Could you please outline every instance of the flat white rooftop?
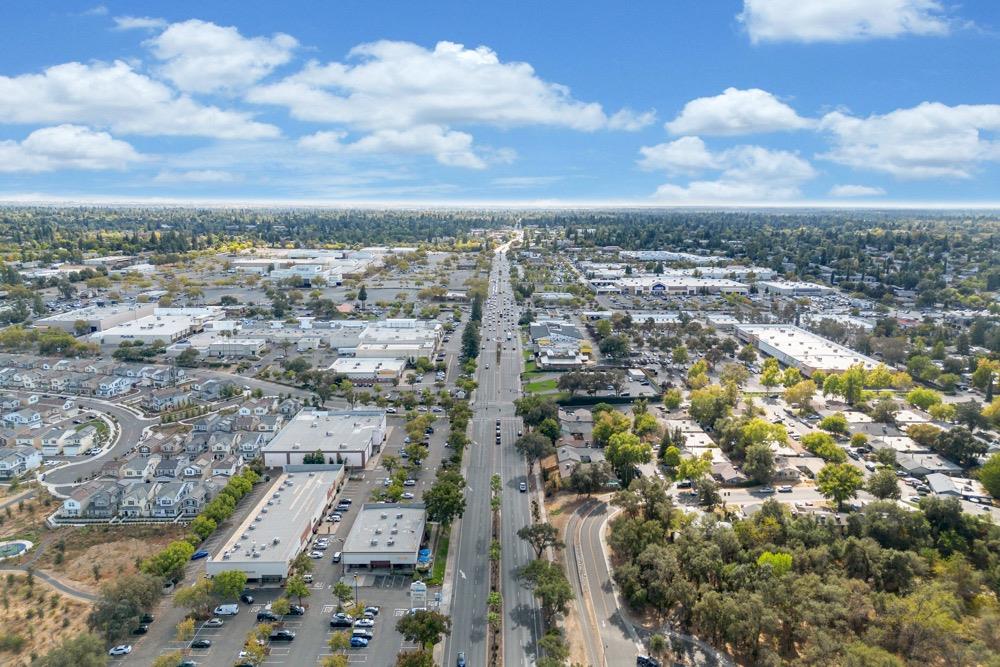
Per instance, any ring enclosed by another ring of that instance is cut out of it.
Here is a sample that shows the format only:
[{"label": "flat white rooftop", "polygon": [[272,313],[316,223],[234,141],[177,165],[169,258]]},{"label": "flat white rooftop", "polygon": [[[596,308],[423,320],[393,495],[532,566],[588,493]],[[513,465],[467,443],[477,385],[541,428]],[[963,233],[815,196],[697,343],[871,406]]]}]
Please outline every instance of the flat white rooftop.
[{"label": "flat white rooftop", "polygon": [[375,551],[380,553],[400,555],[415,555],[419,549],[423,534],[426,516],[424,503],[400,504],[389,504],[375,503],[363,505],[344,543],[343,552],[347,555],[351,553],[369,553]]},{"label": "flat white rooftop", "polygon": [[735,328],[745,335],[755,337],[761,347],[767,346],[810,368],[832,371],[843,371],[853,365],[861,364],[866,368],[873,368],[879,364],[876,360],[822,337],[792,325],[778,324],[739,324]]},{"label": "flat white rooftop", "polygon": [[263,447],[263,453],[279,451],[298,450],[305,452],[312,452],[318,449],[327,452],[364,450],[381,433],[385,420],[385,412],[380,410],[322,411],[302,410],[289,421],[274,438]]},{"label": "flat white rooftop", "polygon": [[329,369],[338,373],[365,373],[390,372],[397,373],[402,371],[406,366],[406,360],[401,358],[353,357],[344,357],[334,360]]},{"label": "flat white rooftop", "polygon": [[270,564],[288,565],[296,556],[307,538],[302,538],[310,528],[310,524],[321,512],[329,500],[331,489],[335,487],[344,475],[343,466],[323,465],[324,471],[282,473],[276,482],[247,516],[218,553],[208,561],[210,575],[225,569],[239,569],[247,563],[258,571]]}]

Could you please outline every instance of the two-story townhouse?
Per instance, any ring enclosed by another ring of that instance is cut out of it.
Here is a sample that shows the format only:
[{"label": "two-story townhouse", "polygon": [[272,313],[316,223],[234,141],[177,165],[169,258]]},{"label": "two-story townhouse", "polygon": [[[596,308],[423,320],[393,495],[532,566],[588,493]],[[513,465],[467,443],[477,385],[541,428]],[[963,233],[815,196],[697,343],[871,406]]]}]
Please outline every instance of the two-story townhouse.
[{"label": "two-story townhouse", "polygon": [[187,492],[181,501],[181,514],[186,517],[194,517],[200,513],[211,497],[210,485],[201,481],[192,481]]},{"label": "two-story townhouse", "polygon": [[230,455],[220,460],[216,460],[212,463],[211,470],[212,476],[218,476],[231,477],[237,474],[243,466],[244,462],[242,456],[238,455]]},{"label": "two-story townhouse", "polygon": [[144,480],[152,477],[155,469],[161,458],[158,454],[153,454],[148,456],[136,455],[126,460],[119,468],[119,478],[127,480]]},{"label": "two-story townhouse", "polygon": [[166,478],[175,479],[181,476],[183,472],[185,462],[179,458],[165,457],[158,462],[153,473],[156,478],[161,480]]},{"label": "two-story townhouse", "polygon": [[42,456],[41,452],[32,447],[22,446],[0,448],[0,479],[7,480],[22,475],[31,470],[38,468],[42,463]]},{"label": "two-story townhouse", "polygon": [[29,428],[37,428],[41,426],[42,416],[40,412],[34,409],[27,408],[23,408],[3,415],[3,421],[15,426],[26,426]]},{"label": "two-story townhouse", "polygon": [[64,429],[57,427],[51,427],[40,434],[41,446],[41,451],[44,456],[49,457],[59,455],[63,448],[63,441],[66,434]]},{"label": "two-story townhouse", "polygon": [[119,508],[119,515],[125,518],[132,518],[132,519],[150,516],[152,500],[154,496],[155,489],[157,485],[139,482],[128,485],[125,489]]},{"label": "two-story townhouse", "polygon": [[151,506],[151,515],[155,518],[175,518],[183,514],[183,502],[193,483],[189,481],[170,481],[156,484]]},{"label": "two-story townhouse", "polygon": [[209,443],[209,450],[215,459],[222,459],[238,450],[242,437],[242,432],[235,432],[231,433],[215,433],[210,436]]},{"label": "two-story townhouse", "polygon": [[63,518],[109,519],[117,515],[123,489],[115,482],[103,480],[93,480],[75,488],[64,502],[60,513]]}]

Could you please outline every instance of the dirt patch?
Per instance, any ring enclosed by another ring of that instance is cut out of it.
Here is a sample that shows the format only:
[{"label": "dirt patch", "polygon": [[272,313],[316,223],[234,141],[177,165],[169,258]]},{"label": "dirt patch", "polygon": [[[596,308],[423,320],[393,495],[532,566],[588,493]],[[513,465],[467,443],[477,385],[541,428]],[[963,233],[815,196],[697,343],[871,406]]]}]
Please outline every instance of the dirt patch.
[{"label": "dirt patch", "polygon": [[22,667],[32,663],[32,655],[42,655],[67,637],[74,636],[84,631],[90,608],[88,604],[60,594],[39,578],[34,576],[32,585],[28,585],[26,576],[4,575],[0,580],[0,647],[0,664],[12,667]]},{"label": "dirt patch", "polygon": [[187,532],[184,526],[169,525],[165,526],[130,526],[68,527],[58,529],[48,540],[48,547],[37,565],[75,588],[97,594],[101,585],[109,578],[135,573],[139,562],[170,542],[184,536]]}]

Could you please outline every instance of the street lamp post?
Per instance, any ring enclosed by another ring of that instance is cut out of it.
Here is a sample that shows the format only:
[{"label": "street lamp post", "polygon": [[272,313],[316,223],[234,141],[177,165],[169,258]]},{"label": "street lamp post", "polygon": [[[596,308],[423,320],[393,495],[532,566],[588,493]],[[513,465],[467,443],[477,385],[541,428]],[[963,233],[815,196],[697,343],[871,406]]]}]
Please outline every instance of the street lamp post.
[{"label": "street lamp post", "polygon": [[358,593],[358,576],[356,573],[353,575],[355,587],[355,607],[357,607],[359,598]]}]

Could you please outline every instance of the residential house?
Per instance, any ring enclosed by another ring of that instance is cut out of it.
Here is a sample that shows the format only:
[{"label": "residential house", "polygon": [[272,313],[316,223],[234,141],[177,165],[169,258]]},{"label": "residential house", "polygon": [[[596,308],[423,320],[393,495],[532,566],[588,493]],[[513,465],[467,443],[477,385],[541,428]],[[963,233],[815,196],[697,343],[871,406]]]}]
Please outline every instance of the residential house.
[{"label": "residential house", "polygon": [[19,446],[0,448],[0,479],[8,480],[21,475],[40,466],[42,462],[42,453],[32,447]]},{"label": "residential house", "polygon": [[41,451],[43,455],[47,457],[59,455],[63,447],[63,438],[65,434],[64,429],[57,427],[52,427],[43,432],[40,436],[41,444]]},{"label": "residential house", "polygon": [[70,432],[65,439],[64,444],[64,449],[71,449],[76,453],[90,448],[98,444],[99,431],[93,424],[86,424],[82,428]]},{"label": "residential house", "polygon": [[214,460],[211,465],[211,472],[212,476],[219,476],[232,477],[238,474],[244,463],[242,456],[238,455],[228,455],[222,459]]},{"label": "residential house", "polygon": [[160,412],[170,410],[175,410],[187,406],[191,400],[191,393],[182,389],[170,388],[155,390],[145,397],[142,404],[144,408],[153,412]]},{"label": "residential house", "polygon": [[140,482],[131,484],[125,488],[119,508],[119,515],[126,518],[137,518],[149,516],[155,489],[157,485]]},{"label": "residential house", "polygon": [[18,426],[26,426],[29,428],[37,428],[41,426],[42,417],[39,411],[33,409],[23,408],[18,410],[8,413],[3,416],[3,421],[11,425]]},{"label": "residential house", "polygon": [[117,515],[122,495],[122,488],[115,482],[103,480],[93,480],[73,489],[69,496],[63,503],[61,514],[64,518],[109,519]]},{"label": "residential house", "polygon": [[185,465],[185,462],[178,458],[165,457],[157,463],[153,473],[155,477],[159,479],[166,478],[178,478],[182,476]]},{"label": "residential house", "polygon": [[150,456],[137,455],[127,460],[120,467],[119,477],[128,480],[133,480],[137,479],[142,480],[152,477],[161,457],[155,454]]},{"label": "residential house", "polygon": [[193,517],[200,513],[211,497],[210,488],[209,484],[201,482],[193,482],[187,492],[181,501],[181,513],[186,517]]},{"label": "residential house", "polygon": [[175,518],[183,514],[183,501],[192,485],[191,481],[175,481],[157,484],[151,504],[151,516],[158,518]]}]

